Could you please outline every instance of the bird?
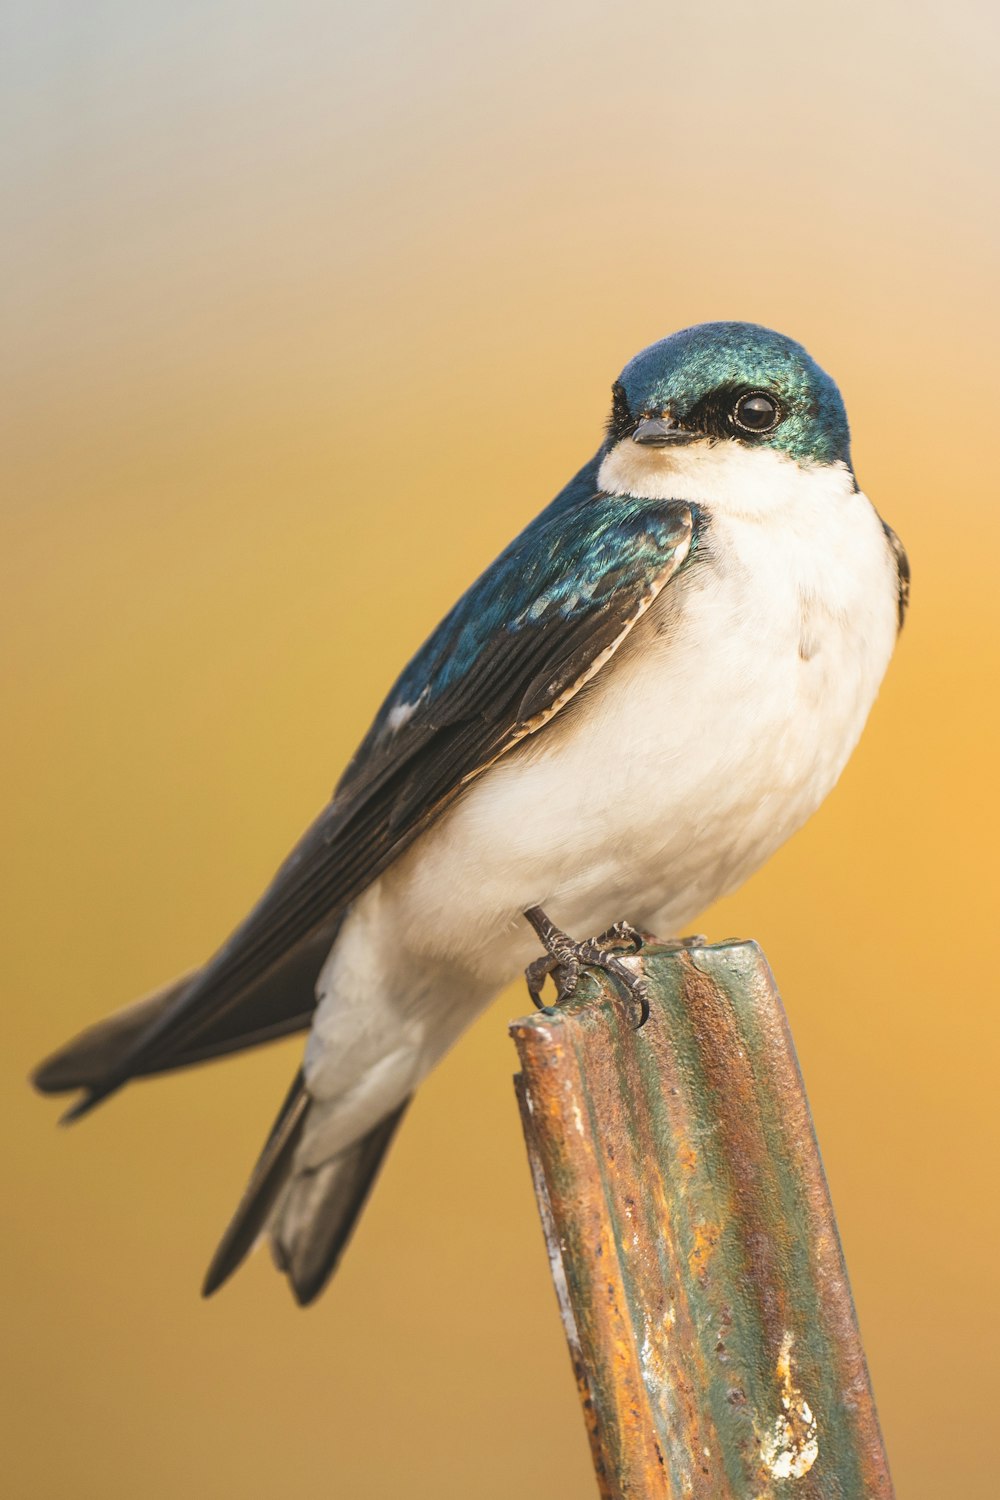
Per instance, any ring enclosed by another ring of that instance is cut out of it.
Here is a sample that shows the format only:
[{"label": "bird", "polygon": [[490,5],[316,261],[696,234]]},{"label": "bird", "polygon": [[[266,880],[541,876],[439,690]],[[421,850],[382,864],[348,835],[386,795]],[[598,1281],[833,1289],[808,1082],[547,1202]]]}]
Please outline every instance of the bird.
[{"label": "bird", "polygon": [[469,588],[401,673],[326,805],[244,921],[202,967],[84,1031],[38,1067],[33,1080],[43,1093],[83,1091],[66,1118],[78,1118],[131,1081],[308,1030],[300,1066],[205,1278],[203,1293],[214,1293],[262,1237],[300,1305],[316,1298],[335,1269],[414,1090],[499,990],[524,971],[537,1004],[549,972],[565,996],[586,964],[608,969],[643,1024],[649,1007],[641,975],[643,933],[680,934],[697,913],[747,880],[816,809],[833,787],[858,741],[902,628],[911,579],[905,549],[856,482],[845,405],[835,381],[791,338],[750,322],[711,322],[678,331],[639,352],[613,384],[609,422],[595,454]]}]

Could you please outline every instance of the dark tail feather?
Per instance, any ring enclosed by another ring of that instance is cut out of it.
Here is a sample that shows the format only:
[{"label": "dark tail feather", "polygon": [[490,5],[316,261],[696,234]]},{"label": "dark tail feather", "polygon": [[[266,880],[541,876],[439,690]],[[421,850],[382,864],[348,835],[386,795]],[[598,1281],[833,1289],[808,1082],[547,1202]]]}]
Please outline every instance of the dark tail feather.
[{"label": "dark tail feather", "polygon": [[298,1304],[306,1306],[318,1296],[335,1269],[370,1192],[389,1145],[410,1101],[408,1097],[398,1108],[352,1146],[316,1170],[301,1174],[290,1184],[288,1198],[279,1206],[276,1225],[272,1229],[273,1254],[277,1266],[287,1275]]},{"label": "dark tail feather", "polygon": [[218,1289],[238,1267],[252,1247],[260,1233],[279,1193],[288,1179],[295,1148],[300,1137],[310,1101],[301,1069],[294,1079],[241,1200],[208,1268],[202,1287],[202,1295],[208,1297]]}]

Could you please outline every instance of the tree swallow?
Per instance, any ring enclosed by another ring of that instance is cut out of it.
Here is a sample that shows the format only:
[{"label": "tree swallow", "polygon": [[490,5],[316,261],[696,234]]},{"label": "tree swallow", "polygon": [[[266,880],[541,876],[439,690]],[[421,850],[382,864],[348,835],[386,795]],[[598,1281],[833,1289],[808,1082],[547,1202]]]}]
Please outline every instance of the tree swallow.
[{"label": "tree swallow", "polygon": [[614,385],[609,428],[596,454],[461,598],[399,677],[328,804],[243,923],[203,968],[87,1030],[42,1065],[34,1080],[42,1091],[85,1090],[71,1114],[78,1117],[131,1079],[218,1056],[308,1028],[304,1059],[204,1282],[208,1294],[230,1275],[262,1232],[301,1304],[314,1299],[332,1272],[413,1091],[471,1021],[525,965],[534,996],[549,968],[570,988],[581,963],[601,963],[630,989],[643,1017],[638,936],[623,924],[600,940],[574,942],[627,916],[638,928],[676,935],[696,913],[743,882],[807,819],[834,785],[863,729],[904,618],[909,576],[904,549],[855,482],[845,409],[836,385],[795,341],[750,323],[709,323],[674,334],[637,354]]}]

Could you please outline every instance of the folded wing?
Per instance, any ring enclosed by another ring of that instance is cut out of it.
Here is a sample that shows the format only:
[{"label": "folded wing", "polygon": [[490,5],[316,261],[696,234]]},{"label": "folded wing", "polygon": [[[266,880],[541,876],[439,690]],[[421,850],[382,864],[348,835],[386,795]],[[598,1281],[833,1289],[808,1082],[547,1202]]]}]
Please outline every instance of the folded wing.
[{"label": "folded wing", "polygon": [[[302,1025],[312,1003],[301,974],[316,974],[345,908],[486,769],[528,735],[538,733],[604,665],[691,553],[698,521],[690,505],[586,492],[570,504],[557,501],[522,533],[463,597],[399,679],[327,807],[280,869],[263,898],[210,962],[164,1002],[121,1044],[101,1075],[84,1077],[87,1092],[72,1114],[81,1114],[133,1077],[227,1050],[227,1038],[254,1040]],[[41,1087],[74,1076],[66,1048],[39,1071]],[[298,980],[283,987],[279,976],[286,971]]]}]

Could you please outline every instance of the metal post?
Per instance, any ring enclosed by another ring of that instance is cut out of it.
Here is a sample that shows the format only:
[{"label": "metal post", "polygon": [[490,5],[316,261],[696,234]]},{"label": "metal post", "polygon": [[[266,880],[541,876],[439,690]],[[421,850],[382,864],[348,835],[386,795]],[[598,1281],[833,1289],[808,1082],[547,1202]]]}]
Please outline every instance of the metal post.
[{"label": "metal post", "polygon": [[536,1191],[602,1496],[710,1500],[870,1500],[889,1500],[893,1493],[832,1208],[787,1022],[770,970],[755,943],[740,943],[684,950],[652,945],[642,951],[652,1010],[643,1029],[607,981],[588,970],[575,997],[551,1016],[540,1012],[511,1026],[522,1069],[516,1083]]}]

